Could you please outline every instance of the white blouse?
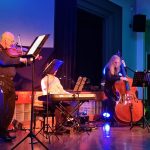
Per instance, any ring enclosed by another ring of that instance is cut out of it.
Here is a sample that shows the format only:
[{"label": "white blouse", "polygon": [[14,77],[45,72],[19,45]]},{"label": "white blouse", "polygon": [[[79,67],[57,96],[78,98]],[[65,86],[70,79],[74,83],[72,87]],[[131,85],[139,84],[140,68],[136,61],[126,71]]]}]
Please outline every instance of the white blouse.
[{"label": "white blouse", "polygon": [[41,86],[43,94],[43,95],[47,95],[47,93],[50,94],[69,94],[69,92],[65,91],[63,87],[60,82],[60,81],[56,76],[49,74],[45,76],[41,81]]}]

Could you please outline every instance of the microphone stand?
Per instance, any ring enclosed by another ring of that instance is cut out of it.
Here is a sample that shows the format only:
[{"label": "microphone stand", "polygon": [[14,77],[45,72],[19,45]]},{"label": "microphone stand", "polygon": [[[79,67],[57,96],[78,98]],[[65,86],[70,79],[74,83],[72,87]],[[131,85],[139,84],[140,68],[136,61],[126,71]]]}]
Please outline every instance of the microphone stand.
[{"label": "microphone stand", "polygon": [[[29,137],[31,138],[31,149],[33,150],[34,149],[33,145],[34,143],[33,142],[33,138],[35,138],[44,148],[48,150],[48,147],[47,147],[37,138],[35,134],[34,135],[32,128],[33,130],[33,115],[34,109],[33,111],[34,96],[34,73],[35,67],[34,62],[35,64],[35,60],[34,56],[31,56],[30,58],[32,58],[33,59],[32,64],[32,91],[31,106],[31,117],[30,126],[30,130],[28,131],[30,131],[26,137],[25,137],[18,143],[13,147],[10,149],[13,150],[18,146],[25,140]],[[29,55],[28,57],[26,58],[29,58]]]}]

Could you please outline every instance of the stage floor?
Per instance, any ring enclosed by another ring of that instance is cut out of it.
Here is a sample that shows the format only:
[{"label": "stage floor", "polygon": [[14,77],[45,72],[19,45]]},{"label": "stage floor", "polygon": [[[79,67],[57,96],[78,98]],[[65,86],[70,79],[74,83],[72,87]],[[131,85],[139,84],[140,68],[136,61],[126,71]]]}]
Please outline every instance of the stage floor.
[{"label": "stage floor", "polygon": [[[131,131],[129,126],[110,127],[110,131],[108,126],[104,129],[104,124],[97,122],[91,125],[93,127],[91,132],[73,132],[72,129],[70,134],[60,135],[58,135],[59,139],[59,141],[56,136],[50,134],[50,142],[49,144],[49,139],[46,139],[43,135],[39,133],[36,137],[47,147],[51,150],[149,150],[150,148],[150,133],[149,133],[147,128],[143,129],[143,128],[139,126],[134,126]],[[25,137],[29,134],[29,130],[24,131],[20,130],[16,132],[10,134],[16,134],[17,138],[12,141],[14,142],[8,143],[0,142],[0,149],[5,150],[9,150]],[[17,150],[28,150],[32,149],[32,144],[31,146],[30,141],[31,139],[29,135],[20,145],[15,148]],[[32,140],[36,143],[33,146],[34,150],[43,150],[45,149],[41,144],[36,142],[35,138]],[[36,129],[36,134],[39,130],[40,129]]]}]

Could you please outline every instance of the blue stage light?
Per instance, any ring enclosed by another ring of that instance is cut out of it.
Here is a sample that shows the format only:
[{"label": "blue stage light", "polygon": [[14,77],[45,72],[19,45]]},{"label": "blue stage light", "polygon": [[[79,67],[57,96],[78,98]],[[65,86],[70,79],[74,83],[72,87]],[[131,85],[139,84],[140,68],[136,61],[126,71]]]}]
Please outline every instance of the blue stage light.
[{"label": "blue stage light", "polygon": [[104,112],[103,115],[104,118],[109,118],[110,117],[110,113],[106,112]]},{"label": "blue stage light", "polygon": [[82,113],[82,115],[87,115],[87,110],[84,110]]}]

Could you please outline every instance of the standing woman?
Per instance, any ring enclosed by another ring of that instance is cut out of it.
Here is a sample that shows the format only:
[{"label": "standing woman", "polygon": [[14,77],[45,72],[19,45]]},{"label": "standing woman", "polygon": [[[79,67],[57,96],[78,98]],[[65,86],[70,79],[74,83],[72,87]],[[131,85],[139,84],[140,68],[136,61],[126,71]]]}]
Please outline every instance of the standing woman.
[{"label": "standing woman", "polygon": [[115,120],[114,116],[115,110],[116,101],[120,100],[119,99],[119,96],[116,91],[114,87],[116,81],[122,80],[126,81],[128,80],[127,78],[122,76],[121,67],[120,69],[121,65],[121,58],[117,55],[113,55],[110,59],[108,63],[106,64],[104,72],[105,86],[104,91],[106,95],[108,98],[107,100],[103,102],[106,108],[103,109],[107,109],[107,112],[110,113],[111,119],[111,123],[114,124]]},{"label": "standing woman", "polygon": [[[7,52],[7,50],[11,48],[14,44],[14,36],[12,33],[8,32],[4,32],[1,37],[0,44],[0,64],[1,62],[0,71],[0,87],[2,97],[1,95],[0,99],[0,140],[3,140],[4,142],[8,142],[12,141],[13,137],[14,139],[15,137],[9,135],[8,131],[8,127],[12,120],[14,112],[15,106],[15,102],[16,98],[14,84],[13,79],[16,73],[16,70],[14,66],[13,65],[16,64],[23,63],[27,63],[27,59],[26,58],[16,57],[11,57]],[[12,64],[12,66],[9,67],[7,66]]]}]

